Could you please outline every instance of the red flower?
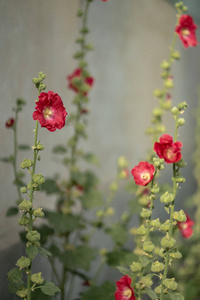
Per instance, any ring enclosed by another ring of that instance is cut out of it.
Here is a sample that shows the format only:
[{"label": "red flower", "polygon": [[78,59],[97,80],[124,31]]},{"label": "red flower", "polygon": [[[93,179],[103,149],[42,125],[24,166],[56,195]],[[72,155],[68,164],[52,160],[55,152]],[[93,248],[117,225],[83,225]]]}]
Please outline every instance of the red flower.
[{"label": "red flower", "polygon": [[155,169],[153,164],[147,163],[149,162],[143,162],[143,161],[141,162],[131,170],[131,172],[134,178],[136,184],[138,185],[145,186],[150,182],[151,182],[154,176]]},{"label": "red flower", "polygon": [[186,213],[187,220],[184,222],[178,222],[178,228],[180,229],[181,233],[184,238],[189,238],[191,237],[193,233],[193,229],[192,227],[194,224],[194,222],[190,219],[188,215]]},{"label": "red flower", "polygon": [[67,113],[63,105],[63,103],[61,97],[56,93],[51,92],[53,91],[48,91],[48,93],[46,93],[42,92],[39,96],[38,100],[40,101],[36,102],[36,106],[35,108],[36,110],[33,114],[33,118],[34,120],[38,120],[40,123],[41,127],[46,127],[49,131],[53,132],[57,129],[59,129],[63,128],[65,124],[65,120]]},{"label": "red flower", "polygon": [[184,47],[186,48],[196,46],[198,43],[196,39],[195,33],[195,29],[197,28],[196,24],[193,22],[193,18],[189,15],[181,15],[181,16],[179,19],[179,24],[180,25],[176,26],[175,31],[179,36],[179,37],[182,42]]},{"label": "red flower", "polygon": [[13,127],[15,121],[14,118],[10,118],[6,121],[5,125],[8,129],[9,128]]},{"label": "red flower", "polygon": [[182,143],[179,141],[173,143],[173,139],[170,135],[166,134],[163,134],[160,138],[159,142],[155,142],[154,146],[154,150],[160,158],[164,158],[165,162],[168,163],[175,163],[179,161],[182,157],[181,151]]},{"label": "red flower", "polygon": [[[68,88],[69,88],[75,91],[76,93],[80,91],[79,90],[77,86],[76,87],[73,81],[75,78],[80,79],[81,79],[82,75],[82,69],[78,69],[80,68],[76,69],[75,69],[71,75],[67,76],[68,84]],[[92,77],[85,77],[83,81],[84,85],[85,83],[89,89],[91,88],[94,82],[94,78]],[[82,93],[86,96],[87,94],[87,92]]]},{"label": "red flower", "polygon": [[120,280],[116,282],[117,288],[116,292],[115,293],[115,299],[118,300],[135,300],[134,292],[131,286],[130,287],[131,282],[131,278],[127,275],[124,275]]}]

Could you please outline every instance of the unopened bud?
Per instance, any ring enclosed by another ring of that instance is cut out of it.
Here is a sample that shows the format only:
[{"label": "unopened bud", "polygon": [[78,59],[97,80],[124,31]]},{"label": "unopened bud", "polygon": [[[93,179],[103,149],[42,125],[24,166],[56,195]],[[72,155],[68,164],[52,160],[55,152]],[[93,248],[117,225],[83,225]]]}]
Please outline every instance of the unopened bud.
[{"label": "unopened bud", "polygon": [[39,285],[43,283],[44,282],[44,278],[40,275],[43,273],[40,272],[38,273],[32,274],[31,277],[31,281],[36,284],[40,284]]},{"label": "unopened bud", "polygon": [[32,160],[28,159],[24,159],[22,163],[21,162],[20,166],[22,169],[29,168],[33,165],[33,164]]},{"label": "unopened bud", "polygon": [[34,210],[33,213],[34,217],[40,217],[40,218],[44,217],[44,212],[42,212],[42,208],[38,208]]},{"label": "unopened bud", "polygon": [[130,266],[131,271],[133,272],[137,272],[141,271],[142,267],[142,264],[139,262],[133,262]]},{"label": "unopened bud", "polygon": [[175,281],[175,278],[170,278],[172,279],[166,278],[163,282],[163,283],[168,289],[175,290],[177,289],[178,285]]},{"label": "unopened bud", "polygon": [[160,202],[166,204],[168,204],[174,201],[174,196],[171,192],[170,194],[168,191],[164,193],[160,198]]},{"label": "unopened bud", "polygon": [[177,221],[182,222],[186,222],[187,219],[186,216],[185,212],[182,210],[178,211],[175,211],[173,214],[173,219],[175,219]]},{"label": "unopened bud", "polygon": [[176,240],[168,235],[166,235],[166,236],[162,238],[161,242],[161,246],[165,249],[167,248],[171,248],[175,245],[176,241]]},{"label": "unopened bud", "polygon": [[163,271],[165,267],[163,263],[161,263],[158,261],[157,261],[153,263],[151,267],[151,271],[154,272],[159,272]]},{"label": "unopened bud", "polygon": [[18,206],[21,211],[27,211],[31,209],[32,207],[32,203],[29,201],[24,199],[19,205],[20,206]]},{"label": "unopened bud", "polygon": [[31,263],[31,259],[23,256],[19,259],[18,260],[16,264],[20,269],[24,268],[29,267],[30,263]]},{"label": "unopened bud", "polygon": [[171,113],[174,115],[178,115],[179,113],[179,109],[178,108],[174,106],[171,110]]},{"label": "unopened bud", "polygon": [[40,233],[35,230],[36,231],[29,231],[26,236],[27,239],[31,242],[39,241],[40,239]]},{"label": "unopened bud", "polygon": [[146,241],[145,243],[144,241],[143,247],[144,251],[151,253],[154,249],[155,248],[154,244],[150,241]]}]

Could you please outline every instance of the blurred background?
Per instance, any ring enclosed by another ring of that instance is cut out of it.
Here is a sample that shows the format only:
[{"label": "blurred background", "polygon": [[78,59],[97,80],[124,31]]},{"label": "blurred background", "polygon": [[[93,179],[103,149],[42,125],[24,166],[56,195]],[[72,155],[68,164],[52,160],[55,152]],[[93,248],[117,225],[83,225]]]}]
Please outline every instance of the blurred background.
[{"label": "blurred background", "polygon": [[[96,50],[88,54],[89,70],[95,79],[95,84],[90,93],[90,111],[88,127],[89,140],[83,143],[84,149],[94,152],[99,158],[100,165],[96,172],[101,179],[100,185],[104,191],[115,176],[117,159],[122,155],[126,156],[132,168],[140,161],[145,158],[147,149],[153,148],[150,139],[144,133],[150,123],[152,110],[157,104],[153,96],[153,90],[162,86],[160,63],[168,57],[176,20],[176,12],[173,6],[174,1],[154,0],[110,0],[106,3],[99,0],[94,0],[89,11],[89,27],[91,31],[87,38]],[[66,76],[76,68],[76,61],[71,58],[79,47],[75,42],[80,26],[80,21],[76,16],[77,9],[81,7],[82,1],[74,0],[33,0],[0,0],[0,77],[1,81],[0,122],[0,158],[13,153],[13,131],[5,128],[5,123],[8,118],[14,116],[12,110],[18,97],[23,98],[27,103],[19,118],[19,143],[33,144],[33,131],[35,124],[32,117],[37,96],[37,91],[32,83],[32,78],[37,77],[39,70],[46,74],[47,89],[59,93],[69,114],[73,109],[71,103],[74,93],[67,89]],[[183,157],[188,166],[183,171],[186,181],[179,193],[177,203],[181,208],[183,202],[195,189],[195,184],[192,173],[193,168],[192,155],[195,148],[194,136],[195,124],[195,110],[197,106],[198,94],[198,88],[200,80],[200,54],[199,47],[185,50],[179,40],[176,47],[181,53],[181,60],[173,65],[173,70],[175,85],[172,93],[174,105],[185,100],[189,106],[185,114],[186,125],[179,130],[180,135],[179,139],[183,142]],[[0,167],[0,263],[1,267],[0,282],[0,292],[2,299],[15,299],[6,292],[6,273],[13,267],[23,248],[19,241],[17,221],[17,217],[5,218],[7,208],[14,204],[17,198],[16,188],[12,183],[14,179],[12,166],[1,162]],[[51,133],[45,129],[39,129],[39,138],[45,146],[45,151],[41,156],[41,161],[38,165],[38,171],[45,176],[53,176],[56,172],[65,175],[65,169],[55,162],[51,150],[54,145],[64,143],[72,135],[67,126],[65,129]],[[194,22],[200,26],[200,2],[196,0],[190,1],[183,1],[189,8],[188,13],[193,16]],[[52,197],[48,198],[42,194],[42,198],[35,200],[43,207],[54,207],[55,199]],[[174,126],[173,118],[166,118],[166,124],[169,133],[173,134]],[[20,152],[18,164],[25,158],[32,158],[32,152]],[[123,209],[123,200],[119,198],[117,203],[119,210]],[[197,39],[200,40],[200,34],[197,30]]]}]

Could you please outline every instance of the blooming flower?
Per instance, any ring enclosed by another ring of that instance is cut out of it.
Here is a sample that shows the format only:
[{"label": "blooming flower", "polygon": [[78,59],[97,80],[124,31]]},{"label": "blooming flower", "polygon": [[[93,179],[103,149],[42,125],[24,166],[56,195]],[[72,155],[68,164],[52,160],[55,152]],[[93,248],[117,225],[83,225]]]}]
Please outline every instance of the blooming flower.
[{"label": "blooming flower", "polygon": [[141,162],[131,170],[131,172],[134,178],[136,184],[138,185],[145,186],[150,182],[151,182],[154,176],[155,169],[153,164],[147,163],[149,162],[143,162],[143,161]]},{"label": "blooming flower", "polygon": [[196,39],[195,33],[195,29],[197,28],[196,24],[193,22],[193,18],[189,15],[181,15],[179,19],[179,24],[176,26],[175,31],[179,36],[179,37],[182,42],[184,47],[186,48],[196,46],[198,43]]},{"label": "blooming flower", "polygon": [[115,299],[118,300],[135,300],[134,292],[131,286],[130,287],[131,282],[131,278],[127,275],[124,275],[120,280],[116,282],[117,288],[116,292],[115,293]]},{"label": "blooming flower", "polygon": [[181,233],[184,238],[190,238],[193,233],[193,228],[191,227],[195,224],[194,223],[186,213],[186,218],[187,218],[185,222],[178,222],[178,228],[179,228]]},{"label": "blooming flower", "polygon": [[10,118],[6,121],[5,125],[8,129],[9,128],[13,127],[14,122],[15,122],[14,118]]},{"label": "blooming flower", "polygon": [[42,92],[39,96],[38,100],[40,101],[36,102],[36,106],[35,108],[36,110],[33,114],[33,118],[34,120],[38,120],[40,123],[41,127],[46,127],[49,131],[53,132],[57,129],[59,129],[63,128],[65,124],[65,120],[67,113],[63,105],[63,103],[61,97],[56,93],[51,92],[53,91],[48,91],[48,93]]},{"label": "blooming flower", "polygon": [[[71,75],[67,76],[68,84],[68,88],[69,88],[76,92],[76,93],[80,91],[79,90],[78,88],[74,83],[74,79],[81,79],[82,75],[82,69],[78,68],[79,69],[75,69]],[[89,89],[91,88],[94,82],[94,78],[92,77],[85,77],[83,81],[83,82],[87,87]],[[87,92],[82,93],[86,96],[87,94]]]},{"label": "blooming flower", "polygon": [[173,143],[173,139],[170,135],[166,134],[163,134],[160,138],[159,142],[155,142],[154,146],[154,150],[160,158],[164,158],[165,162],[168,163],[175,163],[179,161],[182,157],[181,151],[182,143],[179,141]]}]

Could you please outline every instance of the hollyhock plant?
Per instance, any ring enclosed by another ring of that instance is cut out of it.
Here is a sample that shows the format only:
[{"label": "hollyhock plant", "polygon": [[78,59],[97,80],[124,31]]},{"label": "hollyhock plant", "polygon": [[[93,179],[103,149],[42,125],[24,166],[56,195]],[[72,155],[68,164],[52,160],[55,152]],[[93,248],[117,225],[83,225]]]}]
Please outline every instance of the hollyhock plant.
[{"label": "hollyhock plant", "polygon": [[182,143],[179,141],[173,143],[173,139],[170,135],[166,134],[163,134],[160,138],[159,142],[155,142],[154,146],[154,150],[157,154],[159,157],[164,159],[166,163],[175,163],[179,161],[182,157],[181,151]]},{"label": "hollyhock plant", "polygon": [[179,23],[177,27],[176,25],[175,31],[179,36],[180,40],[182,41],[183,45],[185,48],[192,47],[196,46],[198,43],[196,39],[195,31],[197,27],[195,23],[193,22],[193,18],[189,15],[181,15],[180,19],[179,17]]},{"label": "hollyhock plant", "polygon": [[155,170],[154,165],[149,163],[145,161],[144,163],[143,161],[141,162],[131,170],[131,172],[134,178],[136,184],[138,185],[145,186],[150,182],[151,182],[154,176]]},{"label": "hollyhock plant", "polygon": [[5,125],[8,129],[9,128],[13,127],[15,121],[14,118],[10,118],[6,121]]},{"label": "hollyhock plant", "polygon": [[63,128],[65,124],[65,120],[67,113],[64,106],[61,97],[56,93],[51,92],[53,91],[48,91],[48,93],[43,92],[38,96],[39,101],[35,103],[37,104],[36,105],[35,109],[37,110],[33,113],[33,118],[34,120],[38,120],[41,126],[42,127],[46,127],[49,131],[53,132],[57,129],[59,129]]},{"label": "hollyhock plant", "polygon": [[[82,75],[82,69],[78,68],[74,70],[73,73],[68,76],[67,75],[68,84],[68,88],[69,88],[76,92],[76,93],[80,91],[79,90],[77,86],[75,85],[73,81],[77,78],[77,79],[81,79]],[[89,77],[85,77],[83,83],[90,89],[92,86],[94,82],[94,78],[90,76]],[[85,97],[87,94],[87,92],[84,92]]]},{"label": "hollyhock plant", "polygon": [[194,225],[194,221],[186,214],[186,218],[187,218],[185,222],[178,222],[178,227],[181,233],[184,238],[189,238],[191,237],[193,233],[193,229],[192,226]]},{"label": "hollyhock plant", "polygon": [[120,280],[116,282],[117,288],[116,292],[115,293],[115,299],[118,300],[135,300],[134,292],[131,286],[130,286],[132,281],[130,277],[128,275],[124,275]]}]

